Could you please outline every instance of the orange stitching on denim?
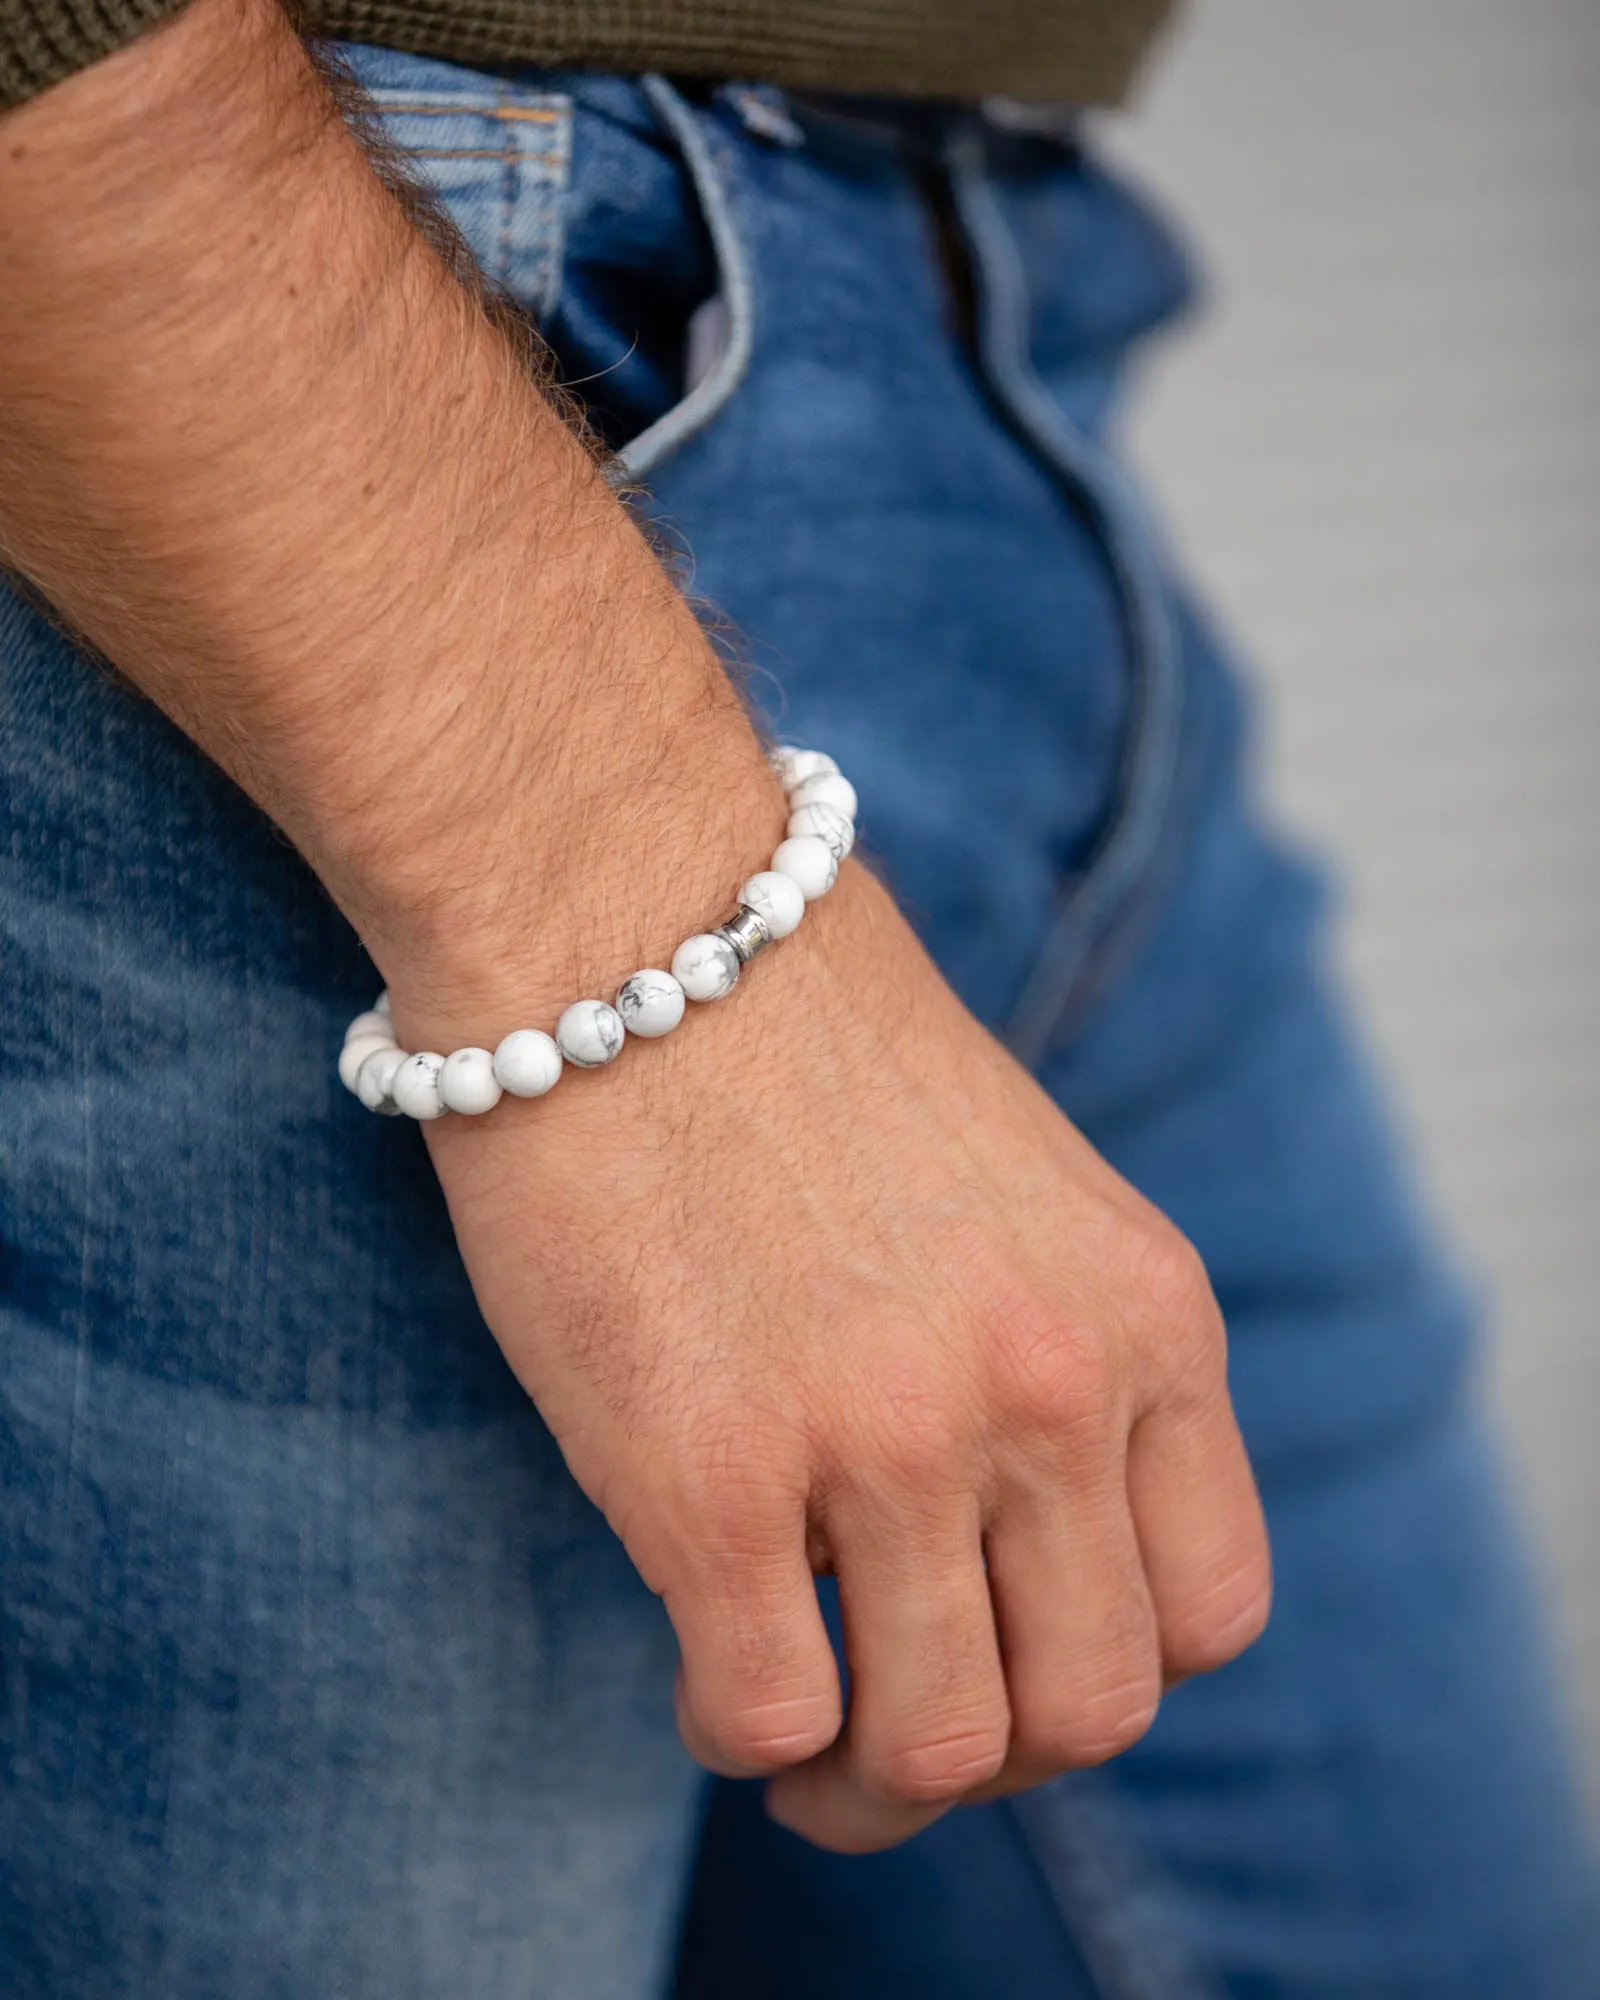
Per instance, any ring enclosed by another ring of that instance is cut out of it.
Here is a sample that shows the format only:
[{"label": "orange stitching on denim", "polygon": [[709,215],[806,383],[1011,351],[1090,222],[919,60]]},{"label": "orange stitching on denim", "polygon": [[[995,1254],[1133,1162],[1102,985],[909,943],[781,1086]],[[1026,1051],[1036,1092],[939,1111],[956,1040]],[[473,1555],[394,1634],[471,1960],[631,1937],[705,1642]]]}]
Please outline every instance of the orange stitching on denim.
[{"label": "orange stitching on denim", "polygon": [[494,106],[476,102],[446,103],[417,103],[400,100],[377,92],[372,95],[382,111],[391,116],[417,115],[434,117],[473,116],[492,118],[506,122],[523,122],[543,124],[561,123],[565,115],[563,110],[508,106]]}]

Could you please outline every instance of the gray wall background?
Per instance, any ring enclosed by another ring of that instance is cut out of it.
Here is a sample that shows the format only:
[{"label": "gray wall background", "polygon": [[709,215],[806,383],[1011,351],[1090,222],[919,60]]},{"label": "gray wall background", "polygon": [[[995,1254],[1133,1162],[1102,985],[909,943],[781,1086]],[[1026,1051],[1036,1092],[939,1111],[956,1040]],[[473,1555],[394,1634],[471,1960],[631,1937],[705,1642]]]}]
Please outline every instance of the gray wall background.
[{"label": "gray wall background", "polygon": [[1188,556],[1255,662],[1267,692],[1270,781],[1285,814],[1340,860],[1349,896],[1340,947],[1408,1116],[1437,1202],[1496,1309],[1494,1385],[1556,1600],[1569,1675],[1600,1768],[1600,978],[1600,786],[1600,7],[1592,0],[1198,0],[1162,54],[1131,117],[1108,121],[1102,137],[1188,221],[1215,284],[1211,317],[1152,364],[1134,441]]}]

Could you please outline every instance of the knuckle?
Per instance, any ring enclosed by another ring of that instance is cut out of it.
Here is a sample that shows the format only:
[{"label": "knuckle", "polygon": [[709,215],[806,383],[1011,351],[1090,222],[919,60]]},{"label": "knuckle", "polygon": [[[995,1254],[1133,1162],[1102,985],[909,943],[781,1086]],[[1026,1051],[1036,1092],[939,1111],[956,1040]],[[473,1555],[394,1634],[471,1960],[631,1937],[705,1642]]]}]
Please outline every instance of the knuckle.
[{"label": "knuckle", "polygon": [[1058,1771],[1085,1768],[1111,1760],[1133,1746],[1147,1733],[1156,1715],[1160,1698],[1159,1678],[1152,1670],[1052,1708],[1050,1712],[1019,1722],[1016,1749],[1029,1767]]},{"label": "knuckle", "polygon": [[957,1729],[941,1731],[886,1746],[877,1756],[865,1760],[864,1775],[876,1789],[912,1806],[932,1806],[952,1801],[991,1781],[1004,1765],[1007,1749],[1007,1730],[1001,1722],[985,1722]]},{"label": "knuckle", "polygon": [[1090,1315],[1067,1309],[1045,1296],[1025,1293],[991,1307],[984,1331],[987,1380],[999,1421],[1008,1436],[1047,1442],[1053,1451],[1064,1445],[1075,1454],[1098,1455],[1123,1427],[1126,1379],[1106,1329]]},{"label": "knuckle", "polygon": [[1272,1604],[1271,1564],[1263,1547],[1232,1568],[1165,1623],[1162,1641],[1170,1668],[1185,1674],[1207,1673],[1227,1664],[1260,1638],[1268,1623]]},{"label": "knuckle", "polygon": [[925,1372],[920,1380],[880,1379],[873,1383],[864,1398],[856,1469],[869,1484],[935,1497],[955,1485],[969,1454],[965,1426],[951,1399],[929,1383]]},{"label": "knuckle", "polygon": [[839,1717],[834,1704],[824,1697],[807,1694],[734,1703],[705,1733],[716,1758],[729,1766],[767,1775],[810,1759],[829,1747],[838,1733]]},{"label": "knuckle", "polygon": [[998,1317],[991,1328],[987,1346],[992,1368],[998,1372],[1001,1403],[1009,1422],[1025,1431],[1097,1443],[1115,1431],[1123,1396],[1114,1357],[1100,1331],[1049,1306],[1031,1304]]},{"label": "knuckle", "polygon": [[800,1482],[790,1476],[785,1439],[775,1426],[751,1415],[726,1415],[699,1421],[682,1443],[674,1481],[678,1512],[701,1555],[747,1555],[765,1547],[790,1523]]},{"label": "knuckle", "polygon": [[1220,1335],[1221,1319],[1205,1266],[1197,1250],[1181,1232],[1159,1215],[1153,1214],[1139,1231],[1133,1254],[1136,1279],[1146,1317],[1161,1328],[1167,1339],[1175,1335],[1194,1342]]}]

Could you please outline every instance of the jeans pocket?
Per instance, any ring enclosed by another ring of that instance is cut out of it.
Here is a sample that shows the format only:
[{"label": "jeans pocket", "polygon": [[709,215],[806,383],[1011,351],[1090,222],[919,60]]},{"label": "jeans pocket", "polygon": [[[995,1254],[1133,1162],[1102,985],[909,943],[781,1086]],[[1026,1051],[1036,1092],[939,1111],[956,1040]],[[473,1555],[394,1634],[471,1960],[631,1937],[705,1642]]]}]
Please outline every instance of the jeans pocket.
[{"label": "jeans pocket", "polygon": [[[583,406],[593,429],[633,476],[648,470],[671,444],[703,422],[738,372],[747,347],[748,301],[739,246],[732,241],[725,186],[727,162],[714,154],[708,119],[662,79],[566,73],[556,79],[574,104],[572,170],[565,197],[564,262],[559,303],[542,328],[562,384]],[[716,305],[733,299],[737,323],[732,356],[721,353]]]},{"label": "jeans pocket", "polygon": [[544,324],[555,310],[561,290],[566,202],[572,159],[573,102],[565,93],[393,50],[347,44],[336,53],[364,91],[377,118],[380,135],[443,208],[487,280]]},{"label": "jeans pocket", "polygon": [[482,72],[389,49],[348,44],[335,52],[369,99],[380,139],[395,150],[402,167],[436,197],[487,280],[533,318],[552,356],[557,377],[579,399],[602,442],[619,453],[670,418],[691,427],[718,387],[697,383],[693,348],[704,345],[708,303],[728,289],[726,229],[713,209],[716,177],[698,116],[660,79],[553,70]]}]

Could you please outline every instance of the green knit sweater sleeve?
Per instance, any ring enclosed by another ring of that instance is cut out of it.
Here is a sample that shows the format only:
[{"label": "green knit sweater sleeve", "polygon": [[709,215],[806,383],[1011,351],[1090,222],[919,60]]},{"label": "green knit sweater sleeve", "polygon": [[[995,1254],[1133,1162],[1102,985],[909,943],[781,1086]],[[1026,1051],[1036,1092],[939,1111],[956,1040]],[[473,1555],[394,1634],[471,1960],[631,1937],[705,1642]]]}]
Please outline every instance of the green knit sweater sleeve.
[{"label": "green knit sweater sleeve", "polygon": [[[1170,0],[311,0],[302,17],[320,34],[382,44],[466,63],[555,65],[761,80],[808,89],[893,92],[940,98],[1004,94],[1084,105],[1117,102],[1169,7]],[[0,109],[14,105],[119,47],[180,8],[186,0],[0,0]]]},{"label": "green knit sweater sleeve", "polygon": [[162,19],[179,11],[185,0],[0,0],[0,108],[15,105],[116,49]]}]

